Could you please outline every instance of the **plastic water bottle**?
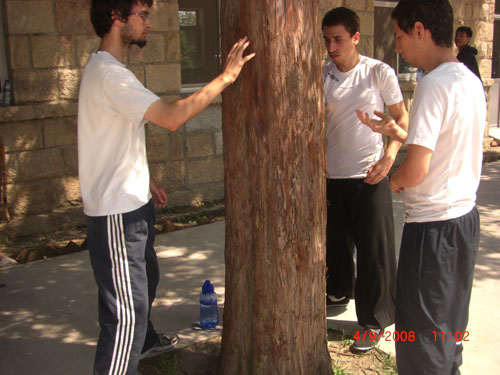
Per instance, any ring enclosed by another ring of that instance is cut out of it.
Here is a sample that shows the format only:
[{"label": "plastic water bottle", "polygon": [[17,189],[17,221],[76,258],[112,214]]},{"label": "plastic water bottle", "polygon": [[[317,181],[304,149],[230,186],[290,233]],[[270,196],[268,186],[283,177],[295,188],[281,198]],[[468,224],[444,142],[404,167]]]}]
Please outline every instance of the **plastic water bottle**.
[{"label": "plastic water bottle", "polygon": [[11,104],[10,88],[10,84],[9,80],[5,80],[3,91],[3,96],[2,105],[5,106],[10,106]]},{"label": "plastic water bottle", "polygon": [[206,280],[202,287],[202,292],[200,295],[200,326],[204,329],[211,329],[216,327],[219,322],[219,317],[217,303],[217,295],[214,291],[214,288],[210,281],[211,280]]}]

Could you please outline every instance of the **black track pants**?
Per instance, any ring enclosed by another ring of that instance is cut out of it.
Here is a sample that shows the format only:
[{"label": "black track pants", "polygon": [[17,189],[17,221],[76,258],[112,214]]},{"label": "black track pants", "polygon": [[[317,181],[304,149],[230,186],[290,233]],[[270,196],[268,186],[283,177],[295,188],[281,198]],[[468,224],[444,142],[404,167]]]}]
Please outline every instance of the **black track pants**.
[{"label": "black track pants", "polygon": [[478,211],[475,207],[471,212],[461,217],[445,221],[421,223],[408,223],[404,226],[398,270],[396,305],[396,331],[409,333],[414,332],[414,340],[396,341],[396,358],[400,375],[460,375],[459,367],[462,362],[462,339],[469,339],[466,332],[474,269],[479,243],[480,225]]},{"label": "black track pants", "polygon": [[99,292],[98,308],[99,312],[99,322],[101,330],[97,347],[94,368],[94,375],[107,375],[136,374],[139,358],[144,346],[151,347],[157,339],[153,326],[149,319],[151,305],[154,299],[159,279],[159,272],[156,254],[153,247],[154,239],[154,206],[152,200],[149,203],[134,211],[122,214],[96,217],[86,217],[90,258]]}]

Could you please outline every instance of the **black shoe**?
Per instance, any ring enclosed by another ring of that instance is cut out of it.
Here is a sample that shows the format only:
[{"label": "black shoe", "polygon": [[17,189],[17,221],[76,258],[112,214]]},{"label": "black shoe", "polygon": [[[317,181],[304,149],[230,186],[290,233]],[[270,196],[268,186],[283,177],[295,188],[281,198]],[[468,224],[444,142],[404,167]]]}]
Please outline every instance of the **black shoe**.
[{"label": "black shoe", "polygon": [[158,342],[150,348],[145,351],[140,355],[140,359],[150,358],[168,351],[172,349],[179,341],[178,336],[176,335],[169,337],[163,334],[158,334]]},{"label": "black shoe", "polygon": [[344,307],[348,305],[350,298],[348,297],[338,298],[340,299],[334,298],[334,300],[333,301],[331,296],[330,298],[327,294],[326,299],[326,306],[327,308],[332,307]]}]

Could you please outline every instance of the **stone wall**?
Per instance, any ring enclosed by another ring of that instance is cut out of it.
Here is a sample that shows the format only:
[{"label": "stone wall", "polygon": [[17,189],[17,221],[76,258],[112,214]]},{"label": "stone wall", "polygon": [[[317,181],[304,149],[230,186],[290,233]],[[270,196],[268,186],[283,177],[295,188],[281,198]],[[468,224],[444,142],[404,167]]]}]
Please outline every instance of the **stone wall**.
[{"label": "stone wall", "polygon": [[[76,123],[78,90],[81,74],[89,56],[99,47],[99,39],[95,35],[89,19],[90,0],[4,0],[7,54],[12,85],[13,107],[0,107],[0,137],[5,145],[8,206],[11,221],[7,224],[0,216],[0,233],[9,236],[48,232],[83,223],[80,192],[78,184]],[[220,99],[175,133],[151,124],[146,125],[148,155],[151,173],[165,188],[169,197],[169,205],[189,205],[223,198],[223,165]],[[153,30],[148,37],[148,44],[143,50],[134,47],[127,62],[128,66],[146,86],[167,101],[178,100],[181,86],[178,11],[177,0],[156,0],[151,15]]]},{"label": "stone wall", "polygon": [[[11,222],[7,223],[0,218],[0,233],[9,236],[48,232],[83,222],[77,175],[76,119],[78,87],[82,70],[91,53],[97,49],[100,41],[94,34],[89,18],[89,0],[3,0],[6,43],[10,76],[12,81],[14,106],[7,108],[0,107],[0,134],[6,149],[6,172]],[[223,198],[223,167],[220,99],[175,133],[151,124],[146,125],[148,155],[151,173],[166,189],[169,196],[169,205],[186,205]],[[168,101],[179,99],[181,86],[178,11],[178,0],[155,0],[152,16],[153,30],[148,37],[148,45],[143,49],[134,48],[126,64],[146,86]],[[479,50],[479,65],[486,84],[490,81],[493,28],[494,0],[451,0],[455,10],[457,26],[464,24],[471,26],[475,33],[473,41]],[[361,19],[361,40],[358,49],[364,55],[373,56],[374,26],[374,0],[319,0],[318,23],[328,9],[338,6],[346,6],[356,11]],[[414,84],[410,82],[401,84],[406,106],[410,106]]]},{"label": "stone wall", "polygon": [[483,80],[487,86],[490,86],[489,77],[491,77],[491,60],[493,52],[493,34],[494,20],[495,0],[450,0],[454,9],[455,23],[456,28],[460,26],[469,26],[473,31],[473,36],[471,44],[478,49],[477,61]]}]

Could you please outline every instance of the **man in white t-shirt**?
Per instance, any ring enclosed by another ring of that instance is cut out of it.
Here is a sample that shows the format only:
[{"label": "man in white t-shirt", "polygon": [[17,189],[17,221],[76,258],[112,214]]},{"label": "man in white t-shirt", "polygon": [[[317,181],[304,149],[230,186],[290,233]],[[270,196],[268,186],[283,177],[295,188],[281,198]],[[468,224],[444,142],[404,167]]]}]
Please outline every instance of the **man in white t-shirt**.
[{"label": "man in white t-shirt", "polygon": [[397,192],[404,190],[406,211],[398,268],[396,304],[396,331],[408,339],[396,341],[396,356],[399,374],[458,375],[462,359],[462,339],[466,333],[474,267],[479,244],[479,217],[475,203],[481,172],[484,128],[486,117],[486,104],[481,81],[465,66],[457,60],[452,50],[453,28],[453,10],[448,0],[401,0],[392,13],[396,39],[396,50],[411,64],[428,72],[417,85],[410,111],[409,133],[397,126],[389,116],[377,113],[382,120],[370,120],[369,115],[360,110],[359,115],[363,122],[374,130],[406,143],[408,148],[406,158],[390,180],[391,188]]},{"label": "man in white t-shirt", "polygon": [[95,357],[94,374],[136,374],[138,360],[170,350],[179,338],[157,333],[149,319],[151,306],[154,299],[159,278],[158,264],[154,247],[154,226],[155,206],[164,207],[167,199],[165,192],[149,175],[145,144],[145,123],[149,121],[173,131],[200,112],[218,95],[237,78],[242,68],[254,55],[242,56],[249,43],[245,37],[235,44],[229,53],[224,71],[215,79],[193,95],[173,103],[165,103],[156,95],[144,87],[124,63],[132,45],[145,46],[147,34],[152,29],[149,13],[153,0],[125,1],[113,0],[91,0],[91,21],[101,42],[98,52],[92,55],[84,70],[80,87],[78,115],[78,142],[79,178],[87,226],[90,258],[99,292],[99,321],[101,330]]},{"label": "man in white t-shirt", "polygon": [[[356,110],[362,108],[365,112],[384,111],[384,105],[402,127],[406,129],[407,115],[397,78],[392,68],[380,61],[360,55],[356,49],[360,36],[359,17],[352,10],[339,6],[326,13],[322,22],[324,40],[331,62],[323,68],[327,147],[327,270],[327,307],[345,305],[354,293],[358,322],[366,331],[356,333],[354,347],[358,350],[370,350],[376,343],[372,336],[394,322],[394,309],[396,265],[392,199],[387,176],[401,145],[399,141],[391,141],[385,151],[382,136],[372,132],[361,123],[356,114]],[[353,260],[354,246],[357,252],[356,281]]]}]

